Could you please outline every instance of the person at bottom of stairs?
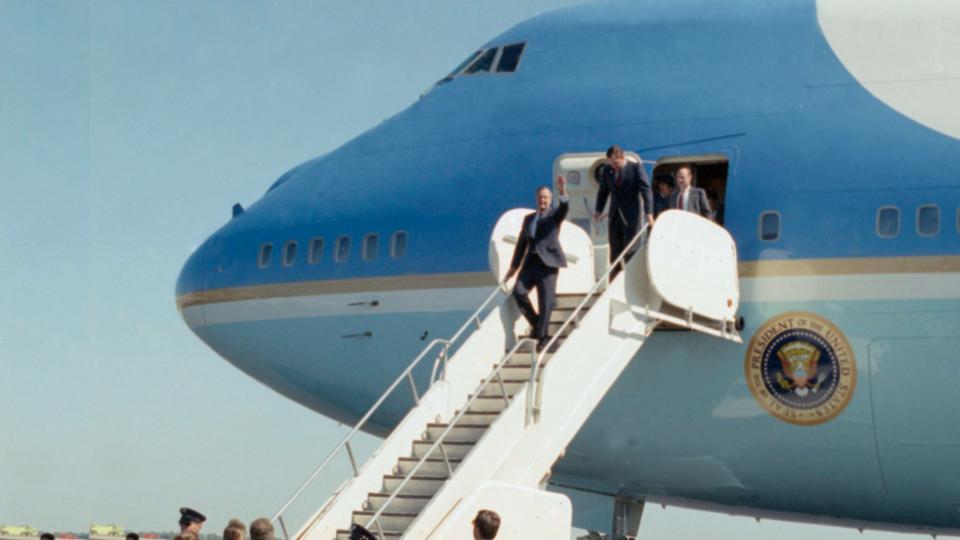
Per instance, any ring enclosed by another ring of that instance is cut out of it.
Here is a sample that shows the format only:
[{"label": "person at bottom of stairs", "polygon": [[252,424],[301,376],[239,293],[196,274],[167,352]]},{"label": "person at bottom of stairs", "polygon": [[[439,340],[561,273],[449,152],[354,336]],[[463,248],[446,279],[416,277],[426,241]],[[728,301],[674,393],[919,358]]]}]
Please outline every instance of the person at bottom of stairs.
[{"label": "person at bottom of stairs", "polygon": [[473,540],[494,540],[498,532],[500,525],[500,517],[495,511],[483,509],[479,511],[473,521]]}]

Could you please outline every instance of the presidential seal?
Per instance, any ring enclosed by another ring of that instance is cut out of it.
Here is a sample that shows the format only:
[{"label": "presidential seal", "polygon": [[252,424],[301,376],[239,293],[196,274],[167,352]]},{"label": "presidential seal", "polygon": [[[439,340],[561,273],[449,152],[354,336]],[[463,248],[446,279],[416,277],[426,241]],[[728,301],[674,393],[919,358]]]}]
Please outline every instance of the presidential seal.
[{"label": "presidential seal", "polygon": [[849,403],[856,386],[856,364],[851,346],[840,330],[829,321],[813,313],[797,311],[785,313],[766,321],[754,334],[747,349],[744,367],[747,383],[754,397],[765,410],[778,419],[798,425],[812,425],[826,422],[836,417]]}]

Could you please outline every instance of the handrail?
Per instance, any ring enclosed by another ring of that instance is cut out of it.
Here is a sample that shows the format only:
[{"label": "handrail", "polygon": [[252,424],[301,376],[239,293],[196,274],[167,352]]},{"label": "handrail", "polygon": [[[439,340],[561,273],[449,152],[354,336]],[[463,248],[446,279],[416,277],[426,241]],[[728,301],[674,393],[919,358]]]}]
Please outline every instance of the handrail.
[{"label": "handrail", "polygon": [[[434,364],[434,373],[431,374],[430,385],[434,382],[434,374],[441,357],[445,366],[450,348],[462,337],[471,323],[475,321],[479,328],[482,313],[489,305],[504,290],[502,281],[488,296],[484,301],[449,339],[438,338],[431,341],[422,351],[381,395],[353,428],[314,470],[291,496],[287,500],[273,517],[270,522],[279,522],[284,533],[284,537],[289,540],[289,536],[282,518],[283,513],[292,505],[313,482],[341,450],[346,448],[353,468],[353,479],[360,475],[350,443],[352,439],[400,384],[405,379],[409,380],[415,403],[419,403],[419,399],[413,379],[412,371],[427,354],[439,344],[444,345]],[[343,484],[334,495],[338,494],[347,484]]]},{"label": "handrail", "polygon": [[382,533],[379,521],[380,516],[430,457],[438,448],[450,476],[453,477],[453,471],[442,445],[444,439],[455,426],[487,386],[496,378],[501,387],[501,391],[508,407],[511,402],[506,394],[500,372],[510,358],[524,345],[531,346],[531,356],[534,360],[531,367],[530,384],[527,396],[527,419],[531,418],[533,401],[531,401],[537,376],[537,369],[546,353],[562,333],[583,309],[592,296],[608,279],[613,270],[617,268],[630,252],[633,247],[649,228],[649,224],[645,224],[624,248],[622,252],[604,273],[593,285],[584,298],[565,321],[547,344],[541,351],[537,352],[536,341],[528,338],[519,340],[509,352],[505,354],[495,368],[484,380],[471,398],[449,422],[446,428],[410,471],[373,516],[367,520],[366,526],[368,530],[373,524]]},{"label": "handrail", "polygon": [[[506,280],[498,283],[496,289],[492,291],[477,310],[472,314],[449,340],[448,348],[459,340],[472,321],[476,324],[478,330],[482,323],[481,316],[482,312],[486,309],[491,301],[497,297],[498,293],[507,293],[505,286]],[[443,355],[439,356],[435,359],[431,374],[430,385],[436,382],[437,371],[441,360],[443,360],[444,366],[443,373],[446,374],[446,364],[449,358],[446,349]]]},{"label": "handrail", "polygon": [[536,353],[536,340],[526,338],[518,341],[510,351],[505,354],[495,368],[484,380],[467,403],[461,408],[459,412],[448,424],[446,428],[410,471],[373,516],[369,519],[364,526],[369,529],[374,523],[383,535],[378,520],[385,510],[430,457],[438,447],[451,479],[453,475],[453,470],[442,445],[444,439],[469,409],[472,404],[482,393],[485,388],[496,378],[500,386],[505,403],[508,407],[511,402],[505,390],[500,372],[514,354],[524,345],[530,346],[532,358]]},{"label": "handrail", "polygon": [[[647,223],[636,234],[624,248],[621,253],[594,284],[570,315],[541,350],[535,356],[535,360],[532,364],[530,377],[531,385],[536,385],[538,397],[540,386],[537,382],[538,370],[544,356],[556,342],[562,334],[583,309],[602,284],[608,281],[610,275],[628,255],[633,247],[649,228],[651,224]],[[533,421],[534,405],[533,398],[534,390],[531,386],[528,396],[527,420],[528,424]],[[546,364],[542,369],[546,370]]]}]

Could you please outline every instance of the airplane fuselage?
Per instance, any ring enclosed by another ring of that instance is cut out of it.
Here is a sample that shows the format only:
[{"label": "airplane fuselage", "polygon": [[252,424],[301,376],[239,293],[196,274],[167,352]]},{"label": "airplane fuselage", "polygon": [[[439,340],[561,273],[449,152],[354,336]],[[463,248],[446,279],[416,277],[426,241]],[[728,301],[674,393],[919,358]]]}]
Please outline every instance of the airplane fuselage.
[{"label": "airplane fuselage", "polygon": [[[745,342],[738,346],[683,332],[659,332],[638,354],[553,470],[557,486],[738,513],[894,529],[960,533],[960,424],[953,418],[960,405],[953,374],[960,365],[960,110],[956,97],[939,105],[944,115],[928,118],[929,103],[960,76],[960,32],[949,25],[960,20],[956,7],[917,13],[922,29],[940,29],[934,77],[863,81],[862,62],[888,42],[871,25],[898,21],[895,12],[858,18],[834,1],[717,1],[601,3],[542,15],[491,40],[483,49],[526,44],[515,72],[467,74],[439,84],[406,110],[330,153],[294,168],[271,187],[261,200],[223,226],[189,258],[177,284],[178,306],[191,329],[229,362],[291,399],[342,422],[355,421],[431,338],[450,336],[494,285],[487,258],[490,231],[499,216],[510,208],[532,205],[535,186],[551,183],[553,161],[564,153],[601,151],[614,142],[644,157],[649,172],[663,160],[721,155],[727,164],[723,223],[737,241]],[[764,352],[796,326],[825,324],[838,330],[812,329],[836,360],[836,384],[821,404],[811,405],[826,389],[792,371],[774,381]],[[388,432],[412,403],[400,394],[373,421],[378,434]],[[910,27],[897,28],[900,49],[909,49]],[[765,230],[764,215],[777,215],[776,231]],[[406,233],[402,248],[394,244],[396,232]],[[363,238],[378,234],[377,250]],[[416,375],[426,385],[429,366]],[[311,250],[323,238],[319,259]],[[582,512],[579,525],[594,523]]]}]

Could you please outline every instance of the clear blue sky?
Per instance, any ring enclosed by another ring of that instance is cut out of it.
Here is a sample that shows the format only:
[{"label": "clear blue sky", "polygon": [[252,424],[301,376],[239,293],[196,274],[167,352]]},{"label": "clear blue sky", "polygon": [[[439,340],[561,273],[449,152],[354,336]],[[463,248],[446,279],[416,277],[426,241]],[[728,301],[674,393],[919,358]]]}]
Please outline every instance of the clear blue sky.
[{"label": "clear blue sky", "polygon": [[[274,179],[290,167],[333,148],[403,108],[483,42],[525,18],[572,1],[493,1],[227,2],[45,2],[0,0],[0,457],[0,523],[27,523],[45,530],[85,530],[91,522],[119,524],[133,530],[173,530],[179,505],[192,505],[209,514],[209,530],[221,530],[228,518],[270,515],[346,430],[272,392],[225,363],[190,333],[175,311],[173,289],[178,270],[193,248],[228,218],[232,203],[253,203]],[[650,507],[640,534],[645,538],[862,538],[856,532]],[[903,538],[907,536],[867,532],[865,538]]]}]

